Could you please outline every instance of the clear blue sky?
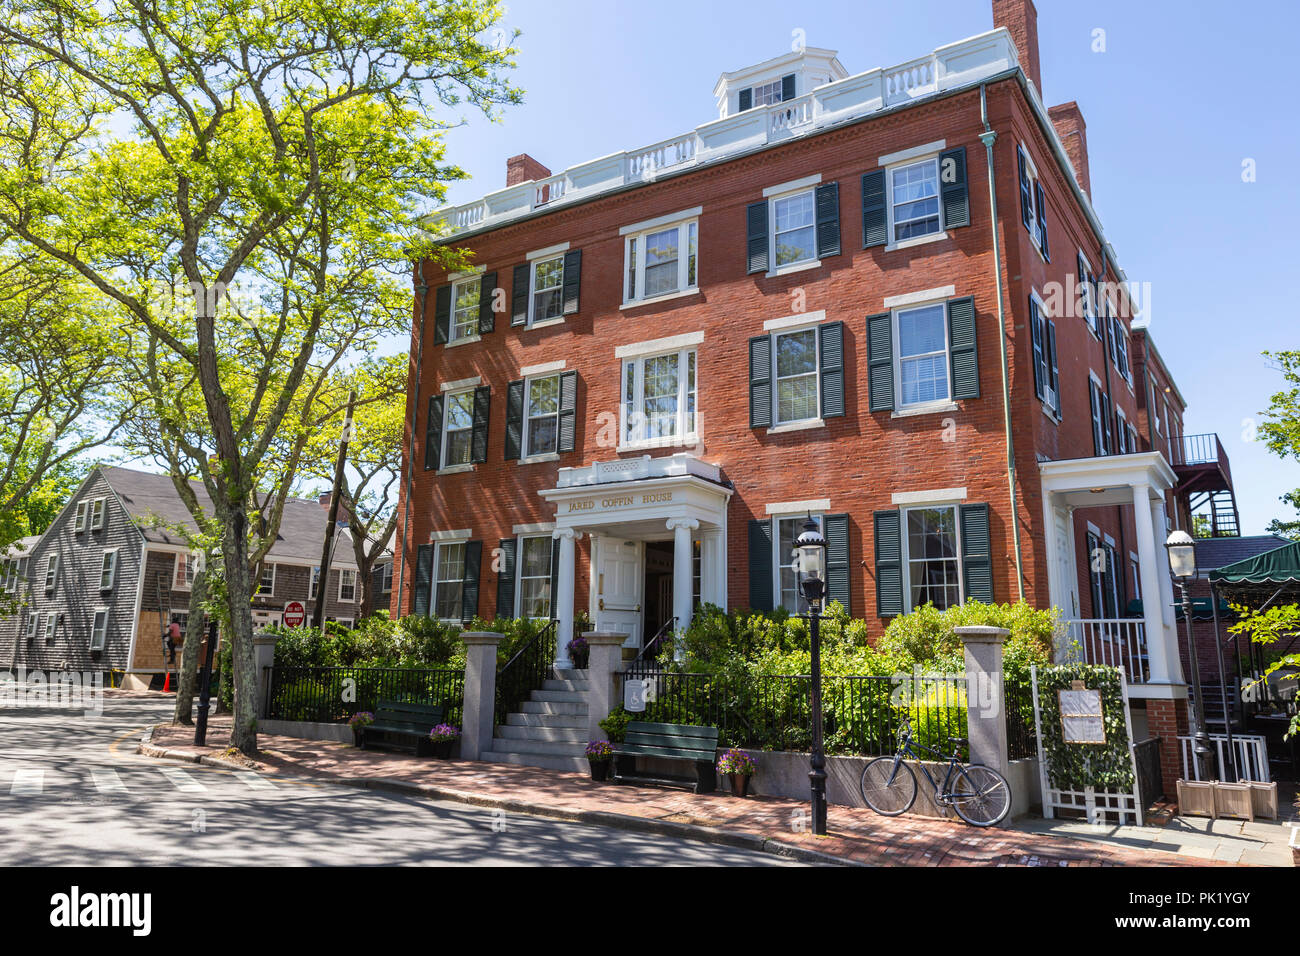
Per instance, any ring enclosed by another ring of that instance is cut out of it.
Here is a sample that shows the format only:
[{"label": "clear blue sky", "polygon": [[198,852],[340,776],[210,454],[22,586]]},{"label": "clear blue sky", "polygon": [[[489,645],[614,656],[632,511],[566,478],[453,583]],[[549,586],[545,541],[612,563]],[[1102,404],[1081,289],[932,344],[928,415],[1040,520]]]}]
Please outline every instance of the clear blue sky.
[{"label": "clear blue sky", "polygon": [[[1300,138],[1294,81],[1294,38],[1300,31],[1300,9],[1286,0],[1243,3],[1037,0],[1044,94],[1048,105],[1077,99],[1087,123],[1094,205],[1131,281],[1150,282],[1152,335],[1189,404],[1186,431],[1218,433],[1230,458],[1245,534],[1260,533],[1271,517],[1290,516],[1276,498],[1300,484],[1300,466],[1279,461],[1245,435],[1282,381],[1259,354],[1266,349],[1300,349],[1300,323],[1284,290],[1285,277],[1299,272]],[[506,157],[527,151],[553,170],[676,135],[716,116],[712,91],[718,75],[789,51],[793,30],[802,29],[809,45],[835,49],[849,73],[894,64],[992,27],[991,4],[982,0],[837,0],[796,5],[758,0],[659,0],[655,4],[566,0],[515,0],[504,25],[522,30],[515,82],[525,90],[525,103],[508,109],[499,125],[475,116],[448,134],[450,157],[474,177],[451,187],[451,202],[465,202],[504,185]],[[1257,182],[1242,182],[1242,161],[1256,162]],[[1105,30],[1106,52],[1093,52],[1094,29]]]}]

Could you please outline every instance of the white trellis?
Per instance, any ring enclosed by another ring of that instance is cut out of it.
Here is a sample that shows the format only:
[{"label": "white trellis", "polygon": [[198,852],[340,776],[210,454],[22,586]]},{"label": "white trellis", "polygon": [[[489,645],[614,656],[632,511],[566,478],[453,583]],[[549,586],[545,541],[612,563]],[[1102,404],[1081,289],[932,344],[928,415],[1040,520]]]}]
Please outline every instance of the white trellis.
[{"label": "white trellis", "polygon": [[[1101,790],[1088,786],[1082,790],[1060,789],[1051,786],[1050,775],[1047,763],[1041,719],[1036,664],[1031,669],[1031,677],[1040,782],[1044,818],[1055,819],[1057,809],[1083,810],[1088,824],[1104,823],[1107,816],[1113,816],[1120,826],[1131,820],[1137,826],[1144,826],[1144,809],[1136,792]],[[1128,686],[1124,668],[1118,668],[1120,676],[1125,723],[1135,791],[1137,790],[1138,773],[1130,716]]]}]

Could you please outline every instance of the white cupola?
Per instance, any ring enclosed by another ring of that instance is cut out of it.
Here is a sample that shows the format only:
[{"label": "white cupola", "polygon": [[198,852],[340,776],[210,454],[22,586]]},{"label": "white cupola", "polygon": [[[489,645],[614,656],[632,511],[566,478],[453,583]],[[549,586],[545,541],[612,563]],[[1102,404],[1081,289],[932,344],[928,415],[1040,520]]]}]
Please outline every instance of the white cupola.
[{"label": "white cupola", "polygon": [[715,87],[715,95],[720,119],[751,109],[789,100],[803,95],[818,87],[847,77],[848,73],[837,58],[837,51],[806,47],[755,65],[721,75]]}]

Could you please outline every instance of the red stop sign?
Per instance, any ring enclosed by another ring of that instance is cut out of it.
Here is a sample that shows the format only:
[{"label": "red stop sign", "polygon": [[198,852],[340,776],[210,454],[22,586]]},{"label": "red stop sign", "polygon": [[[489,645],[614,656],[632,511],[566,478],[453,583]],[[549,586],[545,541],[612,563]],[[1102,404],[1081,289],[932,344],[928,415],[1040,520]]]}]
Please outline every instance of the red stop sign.
[{"label": "red stop sign", "polygon": [[286,627],[298,627],[304,624],[306,617],[306,612],[303,603],[298,601],[293,601],[286,604],[283,617],[283,622]]}]

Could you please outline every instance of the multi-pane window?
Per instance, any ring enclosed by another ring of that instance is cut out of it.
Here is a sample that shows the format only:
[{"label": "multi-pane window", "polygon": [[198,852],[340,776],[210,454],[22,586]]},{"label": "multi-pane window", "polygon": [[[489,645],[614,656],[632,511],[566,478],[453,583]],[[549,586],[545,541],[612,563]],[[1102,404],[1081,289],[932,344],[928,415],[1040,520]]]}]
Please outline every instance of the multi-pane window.
[{"label": "multi-pane window", "polygon": [[[807,520],[807,514],[776,518],[777,548],[774,557],[776,568],[780,604],[793,614],[806,611],[806,605],[803,601],[798,588],[797,557],[795,550],[795,543]],[[821,515],[814,515],[813,518],[820,530],[822,523]]]},{"label": "multi-pane window", "polygon": [[442,619],[459,621],[462,616],[462,596],[465,566],[465,556],[466,546],[464,542],[439,544],[435,583],[434,616]]},{"label": "multi-pane window", "polygon": [[16,590],[19,577],[19,570],[20,562],[14,558],[9,560],[0,561],[0,588],[6,592],[11,593]]},{"label": "multi-pane window", "polygon": [[1090,378],[1089,382],[1090,394],[1090,409],[1094,443],[1094,452],[1096,456],[1102,456],[1110,453],[1108,413],[1108,402],[1106,397],[1095,379]]},{"label": "multi-pane window", "polygon": [[58,612],[51,612],[47,615],[45,625],[44,636],[47,643],[54,641],[57,635],[57,627],[60,615]]},{"label": "multi-pane window", "polygon": [[94,613],[89,649],[93,651],[101,651],[105,648],[109,617],[109,610],[105,608],[97,608]]},{"label": "multi-pane window", "polygon": [[59,559],[59,555],[56,553],[48,556],[47,561],[45,577],[45,592],[52,592],[55,588],[57,581]]},{"label": "multi-pane window", "polygon": [[1118,618],[1120,601],[1120,582],[1117,570],[1116,549],[1110,540],[1101,540],[1096,533],[1090,531],[1087,535],[1090,585],[1094,617],[1106,619]]},{"label": "multi-pane window", "polygon": [[551,563],[553,547],[551,536],[523,537],[521,544],[519,566],[519,616],[531,618],[549,618],[551,611]]},{"label": "multi-pane window", "polygon": [[309,590],[309,599],[313,600],[317,599],[320,575],[320,566],[313,566],[311,570]]},{"label": "multi-pane window", "polygon": [[393,582],[393,563],[389,561],[383,564],[381,586],[381,592],[385,594],[391,593]]},{"label": "multi-pane window", "polygon": [[478,334],[479,311],[482,281],[477,277],[454,282],[452,294],[452,315],[449,340],[454,342]]},{"label": "multi-pane window", "polygon": [[339,601],[345,603],[355,602],[356,596],[357,572],[351,569],[340,569],[339,596]]},{"label": "multi-pane window", "polygon": [[556,374],[527,380],[525,443],[525,457],[555,453],[557,449],[559,412],[560,408],[560,376]]},{"label": "multi-pane window", "polygon": [[1128,448],[1128,441],[1129,431],[1127,425],[1127,419],[1125,413],[1116,406],[1115,413],[1116,420],[1115,428],[1116,454],[1126,454],[1137,449]]},{"label": "multi-pane window", "polygon": [[815,419],[819,416],[817,333],[815,327],[775,335],[774,347],[776,394],[774,425]]},{"label": "multi-pane window", "polygon": [[626,241],[627,272],[625,294],[625,302],[634,302],[691,289],[697,287],[698,225],[695,220],[629,236]]},{"label": "multi-pane window", "polygon": [[563,300],[564,256],[560,255],[550,258],[537,260],[532,265],[532,294],[530,316],[530,321],[534,323],[563,317]]},{"label": "multi-pane window", "polygon": [[270,563],[264,563],[263,565],[258,587],[255,593],[258,595],[270,596],[274,593],[274,589],[276,566]]},{"label": "multi-pane window", "polygon": [[474,400],[474,389],[460,392],[448,393],[445,398],[444,446],[443,467],[465,464],[471,462]]},{"label": "multi-pane window", "polygon": [[201,556],[195,553],[188,554],[178,554],[175,559],[173,588],[179,590],[190,590],[196,575],[201,568]]},{"label": "multi-pane window", "polygon": [[626,360],[623,369],[623,435],[625,443],[672,443],[684,441],[697,434],[696,389],[696,352],[692,349]]},{"label": "multi-pane window", "polygon": [[811,261],[817,258],[814,191],[811,189],[776,199],[771,202],[773,221],[774,262],[778,268],[806,261]]},{"label": "multi-pane window", "polygon": [[26,639],[30,641],[36,638],[39,628],[40,616],[38,612],[28,612],[25,635]]},{"label": "multi-pane window", "polygon": [[893,225],[893,240],[898,241],[928,235],[941,231],[937,157],[890,170],[891,200],[890,208]]},{"label": "multi-pane window", "polygon": [[1114,357],[1116,367],[1123,378],[1131,383],[1131,373],[1129,363],[1129,352],[1128,337],[1124,329],[1122,321],[1116,316],[1112,321],[1113,325]]},{"label": "multi-pane window", "polygon": [[951,395],[948,368],[948,327],[944,305],[936,304],[913,309],[902,310],[897,313],[898,336],[899,396],[901,406],[921,405],[929,403],[947,401]]},{"label": "multi-pane window", "polygon": [[169,617],[169,622],[176,622],[179,626],[182,639],[187,635],[188,629],[188,621],[189,615],[188,610],[171,610]]},{"label": "multi-pane window", "polygon": [[103,553],[101,565],[101,574],[99,586],[100,591],[108,591],[114,588],[118,553],[116,550],[108,550]]},{"label": "multi-pane window", "polygon": [[83,501],[78,503],[75,513],[74,524],[74,533],[81,533],[85,530],[89,512],[90,505],[90,501]]},{"label": "multi-pane window", "polygon": [[90,526],[91,530],[100,530],[104,527],[106,514],[106,499],[100,498],[94,500],[91,506]]},{"label": "multi-pane window", "polygon": [[907,582],[911,609],[929,603],[942,610],[961,602],[960,553],[958,539],[956,505],[909,508],[905,512],[905,529]]},{"label": "multi-pane window", "polygon": [[779,79],[752,87],[752,103],[755,108],[777,103],[782,101],[782,80]]}]

